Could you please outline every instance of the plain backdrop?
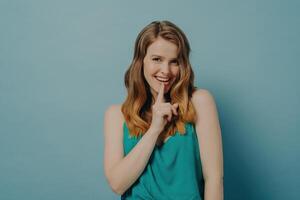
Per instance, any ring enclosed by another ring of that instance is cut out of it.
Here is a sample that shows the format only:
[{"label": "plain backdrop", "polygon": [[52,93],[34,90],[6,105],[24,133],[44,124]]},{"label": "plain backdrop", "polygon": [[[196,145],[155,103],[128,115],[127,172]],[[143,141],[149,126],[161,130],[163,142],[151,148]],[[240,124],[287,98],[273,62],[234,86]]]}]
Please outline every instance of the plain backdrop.
[{"label": "plain backdrop", "polygon": [[124,74],[132,59],[134,42],[137,35],[142,28],[154,20],[169,20],[176,24],[186,33],[191,45],[191,60],[195,74],[195,86],[209,90],[213,95],[217,104],[223,137],[225,200],[295,200],[300,199],[299,157],[300,149],[300,127],[299,54],[300,36],[299,21],[299,1],[259,0],[254,1],[222,0],[188,1],[147,1],[55,0],[48,1],[32,0],[0,0],[0,183],[0,200],[7,200],[100,200],[111,200],[120,198],[109,187],[103,172],[103,120],[104,112],[109,105],[122,103],[126,96],[124,81]]}]

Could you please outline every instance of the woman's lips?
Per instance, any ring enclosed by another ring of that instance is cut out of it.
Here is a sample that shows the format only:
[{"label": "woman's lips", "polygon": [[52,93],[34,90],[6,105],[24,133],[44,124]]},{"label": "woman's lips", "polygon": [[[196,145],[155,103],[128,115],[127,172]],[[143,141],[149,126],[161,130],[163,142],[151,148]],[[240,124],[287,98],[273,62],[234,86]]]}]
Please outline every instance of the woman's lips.
[{"label": "woman's lips", "polygon": [[[168,80],[166,78],[162,78],[154,76],[155,79],[159,82],[164,84],[165,85],[169,85],[169,84],[171,80],[169,77]],[[167,80],[167,81],[166,82],[166,80]]]}]

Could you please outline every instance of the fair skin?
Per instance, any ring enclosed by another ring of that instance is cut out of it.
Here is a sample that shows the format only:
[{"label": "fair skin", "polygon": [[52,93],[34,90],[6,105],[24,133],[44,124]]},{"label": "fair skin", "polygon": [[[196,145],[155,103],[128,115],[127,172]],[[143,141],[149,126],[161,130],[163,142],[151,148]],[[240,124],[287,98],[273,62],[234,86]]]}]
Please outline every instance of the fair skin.
[{"label": "fair skin", "polygon": [[[104,150],[104,169],[106,177],[110,185],[114,192],[121,195],[137,180],[146,166],[153,150],[157,139],[163,127],[177,112],[178,105],[165,102],[163,94],[169,91],[175,79],[179,72],[179,67],[176,59],[177,53],[177,49],[176,45],[161,38],[159,38],[149,46],[144,61],[144,76],[151,88],[151,91],[155,100],[152,109],[153,114],[152,123],[150,127],[128,155],[124,156],[123,147],[123,128],[124,118],[121,109],[121,105],[112,105],[105,111],[104,128],[105,147]],[[223,200],[223,158],[221,132],[218,117],[217,108],[213,97],[210,92],[204,89],[199,89],[193,93],[191,100],[196,110],[197,119],[195,124],[200,151],[200,155],[203,174],[205,182],[205,200]]]},{"label": "fair skin", "polygon": [[[144,75],[146,80],[150,86],[151,91],[155,100],[161,84],[163,82],[165,86],[164,88],[165,92],[169,91],[179,73],[179,66],[177,58],[177,46],[169,41],[165,40],[158,36],[158,39],[149,46],[147,50],[147,53],[143,61],[144,67]],[[169,79],[165,82],[163,81]]]}]

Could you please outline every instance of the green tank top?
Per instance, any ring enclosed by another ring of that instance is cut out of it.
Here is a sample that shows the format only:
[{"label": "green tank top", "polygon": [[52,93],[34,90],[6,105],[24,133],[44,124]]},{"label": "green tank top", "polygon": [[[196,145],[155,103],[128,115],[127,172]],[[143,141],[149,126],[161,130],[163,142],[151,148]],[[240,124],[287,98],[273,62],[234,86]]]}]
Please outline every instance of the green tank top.
[{"label": "green tank top", "polygon": [[[200,157],[200,153],[197,136],[194,125],[191,123],[186,123],[185,126],[186,134],[181,136],[179,132],[176,132],[174,136],[172,136],[161,146],[155,146],[147,164],[144,170],[140,176],[130,188],[121,196],[121,200],[204,200],[204,182],[202,173],[202,169]],[[129,129],[124,121],[123,127],[124,139],[123,137],[124,151],[126,156],[138,142],[142,136],[135,137],[131,137],[129,133]]]}]

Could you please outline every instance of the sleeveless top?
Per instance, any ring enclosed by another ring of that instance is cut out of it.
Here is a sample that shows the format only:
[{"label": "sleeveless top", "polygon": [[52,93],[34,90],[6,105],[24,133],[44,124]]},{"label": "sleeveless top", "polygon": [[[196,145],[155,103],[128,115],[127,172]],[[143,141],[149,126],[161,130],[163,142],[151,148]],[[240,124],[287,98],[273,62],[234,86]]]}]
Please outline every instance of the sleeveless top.
[{"label": "sleeveless top", "polygon": [[[155,145],[154,149],[144,170],[138,179],[128,188],[126,192],[121,195],[121,200],[204,200],[204,182],[200,157],[200,153],[197,136],[194,125],[191,123],[186,123],[185,126],[186,133],[182,136],[177,130],[175,135],[170,137],[160,146]],[[124,153],[126,156],[138,142],[141,139],[142,135],[135,137],[129,136],[129,129],[124,121],[123,127],[124,139],[123,137]]]}]

